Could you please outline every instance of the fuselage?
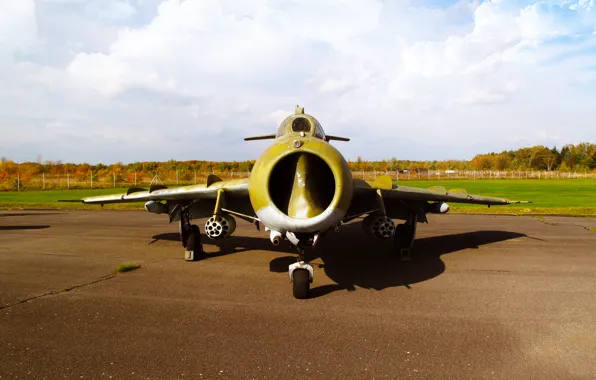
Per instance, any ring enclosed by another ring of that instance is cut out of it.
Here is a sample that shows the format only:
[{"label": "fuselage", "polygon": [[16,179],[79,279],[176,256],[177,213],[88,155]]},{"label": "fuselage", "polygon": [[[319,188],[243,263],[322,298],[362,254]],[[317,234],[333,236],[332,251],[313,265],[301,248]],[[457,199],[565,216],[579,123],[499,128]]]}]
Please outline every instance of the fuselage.
[{"label": "fuselage", "polygon": [[262,223],[270,229],[281,232],[314,233],[327,230],[340,222],[345,216],[353,197],[353,184],[351,172],[346,161],[339,151],[329,143],[318,121],[311,116],[297,111],[281,123],[273,144],[267,148],[257,160],[251,172],[249,187],[250,201],[255,212]]}]

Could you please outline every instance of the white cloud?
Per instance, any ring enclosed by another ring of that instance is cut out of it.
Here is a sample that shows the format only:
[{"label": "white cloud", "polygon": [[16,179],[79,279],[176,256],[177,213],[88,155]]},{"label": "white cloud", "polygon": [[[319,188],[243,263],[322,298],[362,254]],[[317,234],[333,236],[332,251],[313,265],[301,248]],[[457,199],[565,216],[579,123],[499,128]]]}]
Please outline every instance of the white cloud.
[{"label": "white cloud", "polygon": [[292,114],[293,113],[287,110],[281,110],[279,109],[275,111],[267,115],[268,116],[264,119],[267,121],[275,124],[280,125],[282,121]]},{"label": "white cloud", "polygon": [[516,93],[518,89],[517,85],[513,82],[509,82],[502,85],[489,88],[475,89],[471,90],[463,95],[459,100],[461,103],[470,105],[477,104],[484,104],[499,103],[508,99],[510,95]]},{"label": "white cloud", "polygon": [[89,14],[96,15],[97,19],[108,21],[121,21],[127,19],[136,13],[135,9],[128,1],[120,0],[93,0],[86,5],[86,9]]},{"label": "white cloud", "polygon": [[[251,0],[169,0],[165,1],[85,0],[5,0],[0,7],[0,63],[6,67],[0,74],[0,100],[6,105],[0,113],[1,149],[15,159],[31,159],[41,152],[45,157],[66,160],[86,160],[189,159],[193,158],[232,159],[252,158],[259,151],[242,143],[243,136],[276,131],[277,125],[298,103],[319,119],[329,134],[349,134],[353,141],[341,147],[347,156],[419,158],[470,157],[480,149],[498,150],[512,147],[512,135],[531,145],[551,138],[589,140],[595,112],[591,104],[596,89],[595,30],[596,18],[592,1],[459,1],[450,6],[429,8],[414,0],[353,0],[307,0]],[[63,140],[73,139],[87,148],[66,150],[55,138],[51,146],[29,146],[22,141],[24,130],[41,140],[59,132]],[[47,127],[58,121],[69,128]],[[88,136],[94,144],[81,143]],[[10,144],[11,137],[22,143]]]},{"label": "white cloud", "polygon": [[16,51],[25,52],[35,44],[37,39],[37,32],[35,16],[35,4],[33,0],[4,0],[0,5],[0,61],[4,56],[4,59],[11,58]]}]

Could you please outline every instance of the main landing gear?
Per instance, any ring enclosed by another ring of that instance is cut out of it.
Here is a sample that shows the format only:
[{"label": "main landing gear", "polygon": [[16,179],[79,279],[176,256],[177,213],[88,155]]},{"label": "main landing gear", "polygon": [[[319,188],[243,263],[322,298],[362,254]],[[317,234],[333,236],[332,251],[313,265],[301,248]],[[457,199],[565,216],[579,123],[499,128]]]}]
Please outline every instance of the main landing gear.
[{"label": "main landing gear", "polygon": [[394,238],[394,244],[399,254],[402,261],[411,261],[411,250],[415,239],[417,223],[417,214],[411,211],[406,222],[406,223],[398,225],[396,227]]},{"label": "main landing gear", "polygon": [[180,219],[180,237],[182,244],[185,249],[185,261],[196,261],[204,257],[205,253],[201,243],[200,230],[198,226],[191,223],[191,216],[190,207],[187,207],[181,210]]}]

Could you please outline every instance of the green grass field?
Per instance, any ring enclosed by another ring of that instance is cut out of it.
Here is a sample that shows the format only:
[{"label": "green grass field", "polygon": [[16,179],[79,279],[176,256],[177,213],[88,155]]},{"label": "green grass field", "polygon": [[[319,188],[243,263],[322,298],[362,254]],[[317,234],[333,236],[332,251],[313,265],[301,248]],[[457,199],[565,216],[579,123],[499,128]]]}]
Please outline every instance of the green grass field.
[{"label": "green grass field", "polygon": [[398,181],[398,185],[410,186],[426,188],[432,186],[443,186],[448,190],[456,188],[462,188],[467,190],[469,194],[492,196],[515,200],[531,201],[531,204],[516,204],[504,206],[487,206],[450,203],[451,212],[532,214],[559,214],[582,215],[596,215],[596,180],[592,179],[537,180],[514,180],[502,179],[500,180],[458,180],[424,181]]},{"label": "green grass field", "polygon": [[[51,208],[74,209],[97,209],[101,206],[91,205],[85,205],[79,202],[57,202],[60,200],[79,200],[85,197],[100,195],[124,193],[128,189],[118,188],[112,189],[92,189],[70,190],[25,191],[19,192],[0,192],[0,209],[38,208],[36,209]],[[104,208],[109,209],[143,209],[143,203],[127,203],[115,205],[105,205]]]},{"label": "green grass field", "polygon": [[[474,205],[466,205],[451,203],[451,212],[518,214],[555,214],[588,215],[596,216],[596,180],[590,179],[567,179],[563,180],[452,180],[430,181],[398,181],[399,185],[419,187],[425,188],[438,185],[448,189],[459,188],[464,188],[471,194],[502,197],[514,200],[525,200],[533,202],[528,204],[489,207]],[[78,202],[64,203],[57,201],[64,199],[76,200],[88,196],[119,193],[125,192],[127,189],[87,189],[85,190],[56,190],[44,191],[0,192],[0,209],[39,208],[88,209],[99,209],[99,206],[84,205]],[[105,209],[143,209],[143,203],[129,203],[117,205],[105,205]]]}]

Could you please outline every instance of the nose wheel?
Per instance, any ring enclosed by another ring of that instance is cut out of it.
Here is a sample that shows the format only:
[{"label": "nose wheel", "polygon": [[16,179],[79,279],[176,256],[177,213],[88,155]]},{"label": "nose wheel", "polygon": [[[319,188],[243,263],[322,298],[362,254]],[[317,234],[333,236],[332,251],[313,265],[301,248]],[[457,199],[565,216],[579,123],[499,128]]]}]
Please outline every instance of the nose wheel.
[{"label": "nose wheel", "polygon": [[299,252],[299,257],[297,262],[289,266],[289,275],[292,282],[293,295],[297,299],[305,299],[309,298],[310,286],[314,279],[314,271],[313,267],[304,261],[304,249],[300,247],[297,247]]},{"label": "nose wheel", "polygon": [[310,274],[308,270],[304,269],[298,269],[293,272],[293,294],[296,299],[306,299],[309,297],[310,285],[310,277],[309,279]]},{"label": "nose wheel", "polygon": [[309,298],[310,289],[310,285],[314,278],[314,271],[311,265],[307,264],[303,262],[298,262],[289,266],[289,272],[292,283],[293,294],[296,299],[305,299]]}]

